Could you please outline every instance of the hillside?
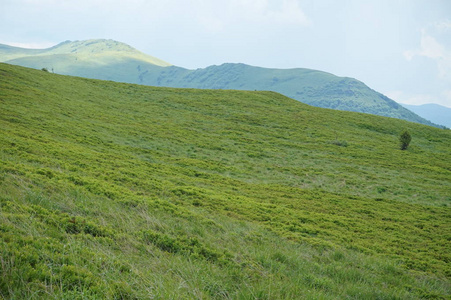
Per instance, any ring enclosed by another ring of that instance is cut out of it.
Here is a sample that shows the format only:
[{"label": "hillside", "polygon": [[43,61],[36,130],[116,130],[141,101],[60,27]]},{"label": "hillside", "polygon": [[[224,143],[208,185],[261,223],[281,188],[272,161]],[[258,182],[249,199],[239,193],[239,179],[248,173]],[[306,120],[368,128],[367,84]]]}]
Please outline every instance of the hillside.
[{"label": "hillside", "polygon": [[433,126],[438,126],[413,113],[389,98],[375,91],[356,79],[336,76],[325,72],[307,69],[274,69],[255,67],[243,64],[226,64],[208,67],[204,69],[190,70],[174,66],[153,57],[147,56],[125,44],[109,40],[89,40],[72,42],[68,41],[48,49],[39,50],[23,49],[0,45],[0,61],[37,69],[46,68],[60,74],[155,86],[200,88],[206,89],[268,90],[277,92],[289,97],[314,106],[333,109],[360,112],[391,117]]},{"label": "hillside", "polygon": [[[451,131],[395,119],[313,107],[272,92],[179,89],[153,87],[64,76],[0,63],[0,244],[1,258],[0,295],[5,298],[24,299],[42,298],[175,299],[390,299],[449,298],[451,294],[450,278],[451,200]],[[408,151],[399,151],[398,136],[405,128],[414,136]]]},{"label": "hillside", "polygon": [[431,122],[422,118],[385,96],[375,91],[356,79],[336,76],[332,74],[320,71],[308,69],[274,69],[255,67],[243,64],[224,64],[219,66],[212,66],[204,69],[188,70],[176,67],[172,67],[154,70],[141,74],[139,83],[156,86],[222,89],[255,90],[268,90],[277,92],[307,104],[319,107],[372,114],[391,117],[434,126]]},{"label": "hillside", "polygon": [[447,127],[447,128],[451,128],[451,108],[436,104],[431,103],[429,104],[417,105],[413,105],[401,104],[408,109],[424,118],[433,122]]}]

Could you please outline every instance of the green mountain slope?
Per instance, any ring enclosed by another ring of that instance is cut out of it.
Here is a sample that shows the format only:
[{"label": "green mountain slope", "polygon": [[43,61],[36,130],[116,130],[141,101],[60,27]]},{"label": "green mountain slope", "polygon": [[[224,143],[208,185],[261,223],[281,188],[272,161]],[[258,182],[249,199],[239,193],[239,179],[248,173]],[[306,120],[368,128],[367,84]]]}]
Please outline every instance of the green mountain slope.
[{"label": "green mountain slope", "polygon": [[340,77],[321,71],[306,69],[272,69],[256,67],[243,64],[224,64],[220,66],[212,66],[204,69],[188,70],[175,67],[160,69],[159,73],[150,71],[142,74],[139,83],[158,86],[223,89],[256,90],[268,90],[277,92],[307,104],[319,107],[359,112],[391,117],[434,126],[434,124],[422,118],[385,96],[371,89],[361,82],[352,78]]},{"label": "green mountain slope", "polygon": [[[356,113],[315,108],[273,92],[230,91],[160,88],[63,76],[0,63],[0,244],[1,258],[0,295],[5,298],[24,299],[42,298],[175,299],[332,299],[383,299],[446,298],[450,296],[451,182],[451,132],[400,120]],[[409,150],[399,151],[398,136],[406,128],[413,137]]]},{"label": "green mountain slope", "polygon": [[5,46],[0,46],[0,61],[38,69],[46,68],[60,74],[156,86],[216,89],[263,90],[275,91],[292,98],[314,106],[341,110],[361,112],[391,117],[433,126],[438,126],[424,119],[383,95],[371,89],[361,82],[351,78],[340,77],[324,72],[307,69],[272,69],[256,67],[240,64],[224,64],[220,66],[212,66],[204,69],[190,70],[174,66],[152,57],[147,56],[127,45],[110,40],[89,40],[87,41],[65,42],[49,49],[39,50],[22,49]]}]

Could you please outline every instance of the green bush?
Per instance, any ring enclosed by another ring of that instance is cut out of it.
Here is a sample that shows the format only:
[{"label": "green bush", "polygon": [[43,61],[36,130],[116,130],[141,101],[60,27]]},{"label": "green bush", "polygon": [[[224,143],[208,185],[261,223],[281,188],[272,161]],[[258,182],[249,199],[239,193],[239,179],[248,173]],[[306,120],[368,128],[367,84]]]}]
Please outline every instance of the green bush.
[{"label": "green bush", "polygon": [[406,150],[408,147],[411,141],[411,137],[410,133],[406,130],[405,130],[401,133],[400,138],[400,146],[401,150]]}]

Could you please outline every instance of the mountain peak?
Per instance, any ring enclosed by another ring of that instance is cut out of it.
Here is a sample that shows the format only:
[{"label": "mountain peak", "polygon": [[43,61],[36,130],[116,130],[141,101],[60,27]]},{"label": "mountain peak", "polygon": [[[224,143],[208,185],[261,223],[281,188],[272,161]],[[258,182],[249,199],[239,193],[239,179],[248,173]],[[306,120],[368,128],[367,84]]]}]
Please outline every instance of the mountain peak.
[{"label": "mountain peak", "polygon": [[89,39],[91,40],[73,41],[66,41],[59,44],[50,49],[57,50],[63,52],[69,51],[72,53],[82,53],[86,52],[93,53],[101,53],[114,51],[115,52],[140,52],[125,43],[116,41],[109,39]]},{"label": "mountain peak", "polygon": [[65,55],[75,56],[79,59],[101,61],[105,59],[120,59],[120,57],[137,59],[158,66],[170,66],[171,64],[155,57],[143,53],[130,46],[127,44],[110,39],[88,39],[90,40],[72,41],[68,40],[46,49],[31,49],[19,48],[20,51],[12,54],[6,53],[0,53],[1,61],[7,62],[9,60],[31,56]]},{"label": "mountain peak", "polygon": [[74,41],[66,41],[51,48],[52,54],[66,54],[89,55],[89,56],[96,55],[100,55],[102,56],[107,55],[124,56],[136,58],[159,66],[170,66],[171,64],[159,59],[141,52],[127,44],[110,39],[88,39],[90,40]]}]

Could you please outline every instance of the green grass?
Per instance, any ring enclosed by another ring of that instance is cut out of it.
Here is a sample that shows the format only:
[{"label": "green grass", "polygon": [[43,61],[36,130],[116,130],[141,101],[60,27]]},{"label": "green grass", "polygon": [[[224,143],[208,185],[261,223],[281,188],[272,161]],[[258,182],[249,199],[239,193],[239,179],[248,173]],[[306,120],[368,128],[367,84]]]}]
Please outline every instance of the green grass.
[{"label": "green grass", "polygon": [[[395,119],[315,108],[272,92],[255,92],[159,88],[67,77],[0,63],[0,296],[12,299],[88,299],[92,298],[129,299],[332,299],[446,299],[450,297],[450,270],[451,132]],[[407,151],[399,151],[399,135],[405,128],[412,134],[412,141]]]}]

